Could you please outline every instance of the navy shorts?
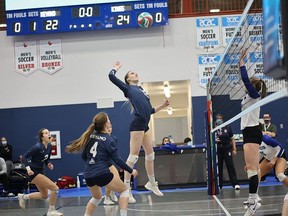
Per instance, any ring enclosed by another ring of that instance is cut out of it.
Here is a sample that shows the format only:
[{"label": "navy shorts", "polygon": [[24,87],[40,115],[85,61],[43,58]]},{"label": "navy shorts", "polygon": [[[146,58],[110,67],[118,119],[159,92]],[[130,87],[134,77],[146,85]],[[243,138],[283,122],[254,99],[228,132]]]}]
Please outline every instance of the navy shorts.
[{"label": "navy shorts", "polygon": [[130,125],[130,131],[142,131],[147,132],[149,129],[148,123],[149,125],[150,118],[147,118],[139,116],[135,116]]},{"label": "navy shorts", "polygon": [[250,143],[256,143],[260,145],[262,141],[262,129],[260,125],[256,126],[243,128],[245,129],[243,131],[242,129],[243,137],[243,144]]},{"label": "navy shorts", "polygon": [[42,168],[35,168],[31,167],[31,170],[35,173],[33,175],[29,176],[29,182],[33,182],[31,181],[39,174],[43,174],[44,176],[44,169]]},{"label": "navy shorts", "polygon": [[100,187],[102,187],[110,183],[112,180],[114,176],[114,174],[110,172],[108,173],[106,173],[102,175],[97,176],[90,178],[85,178],[87,186],[92,187],[96,185]]}]

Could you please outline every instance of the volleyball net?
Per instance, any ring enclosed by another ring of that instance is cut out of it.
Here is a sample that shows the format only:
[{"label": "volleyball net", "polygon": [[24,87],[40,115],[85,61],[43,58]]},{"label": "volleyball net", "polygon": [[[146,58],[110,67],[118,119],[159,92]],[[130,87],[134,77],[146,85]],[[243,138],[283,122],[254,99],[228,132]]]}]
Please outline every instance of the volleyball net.
[{"label": "volleyball net", "polygon": [[[209,154],[210,158],[208,158],[211,168],[209,176],[217,176],[217,156],[216,158],[217,149],[215,145],[214,132],[218,129],[232,123],[236,124],[240,127],[240,118],[247,113],[260,106],[270,103],[280,98],[288,96],[287,89],[287,27],[287,2],[283,0],[274,0],[276,1],[262,0],[263,11],[252,11],[253,4],[259,3],[260,0],[249,0],[241,16],[234,16],[234,20],[238,20],[238,23],[220,59],[211,76],[207,86],[207,141]],[[267,86],[268,96],[264,98],[254,105],[241,112],[241,101],[245,94],[245,88],[239,75],[239,62],[242,50],[247,50],[248,55],[245,60],[246,69],[249,77],[256,77],[263,80]],[[216,114],[220,114],[224,115],[226,121],[222,124],[216,127],[214,123]],[[211,192],[217,193],[217,181],[208,178],[212,188],[215,187]],[[281,15],[281,8],[283,12]]]}]

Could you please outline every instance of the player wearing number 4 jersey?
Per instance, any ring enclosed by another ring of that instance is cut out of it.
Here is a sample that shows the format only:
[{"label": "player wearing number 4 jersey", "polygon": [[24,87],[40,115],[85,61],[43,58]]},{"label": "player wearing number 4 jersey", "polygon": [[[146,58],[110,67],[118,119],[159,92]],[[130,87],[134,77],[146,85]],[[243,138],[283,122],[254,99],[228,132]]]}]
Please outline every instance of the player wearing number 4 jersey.
[{"label": "player wearing number 4 jersey", "polygon": [[119,203],[120,207],[120,216],[127,216],[127,208],[128,204],[129,190],[120,178],[119,175],[115,175],[108,169],[111,165],[111,159],[121,168],[133,175],[135,177],[138,173],[135,169],[131,169],[118,155],[116,144],[116,139],[109,135],[112,127],[108,116],[106,113],[100,112],[94,117],[93,122],[82,135],[80,138],[72,142],[72,144],[66,147],[66,151],[70,153],[82,151],[82,157],[86,164],[85,165],[84,177],[92,196],[86,207],[86,211],[84,216],[92,216],[96,208],[101,201],[102,196],[101,187],[105,186],[113,191],[120,193]]}]

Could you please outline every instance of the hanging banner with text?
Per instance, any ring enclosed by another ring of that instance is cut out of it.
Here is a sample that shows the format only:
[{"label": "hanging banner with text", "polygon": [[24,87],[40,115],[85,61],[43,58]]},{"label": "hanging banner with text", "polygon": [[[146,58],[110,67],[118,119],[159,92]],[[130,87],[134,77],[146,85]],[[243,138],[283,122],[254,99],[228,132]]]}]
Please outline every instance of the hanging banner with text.
[{"label": "hanging banner with text", "polygon": [[40,55],[39,60],[39,69],[49,74],[52,74],[58,71],[63,68],[63,60],[61,39],[52,39],[50,40],[40,40],[39,43],[39,51]]},{"label": "hanging banner with text", "polygon": [[252,15],[248,15],[248,32],[249,42],[260,50],[262,50],[263,38],[263,15],[261,14],[254,14]]},{"label": "hanging banner with text", "polygon": [[[224,47],[226,47],[228,44],[238,24],[241,17],[242,16],[226,16],[221,18],[222,20],[222,42]],[[239,30],[237,33],[233,43],[232,42],[232,46],[235,45],[241,48],[243,47],[244,39],[245,39],[244,36],[245,35],[244,30],[241,26]]]},{"label": "hanging banner with text", "polygon": [[[202,87],[206,88],[207,86],[208,81],[210,78],[216,67],[216,66],[220,60],[221,56],[220,54],[205,54],[201,55],[198,55],[199,81],[199,85]],[[214,75],[217,76],[217,74]],[[219,79],[218,81],[220,81]],[[216,82],[215,84],[217,84]]]},{"label": "hanging banner with text", "polygon": [[249,70],[251,71],[251,76],[257,77],[267,83],[268,81],[273,79],[272,77],[268,76],[266,76],[263,72],[263,53],[261,52],[250,52],[249,55],[250,66]]},{"label": "hanging banner with text", "polygon": [[198,18],[196,19],[197,37],[197,47],[207,51],[208,52],[213,50],[220,46],[220,32],[219,21],[217,17],[210,17],[206,18]]},{"label": "hanging banner with text", "polygon": [[25,76],[28,76],[34,72],[38,70],[37,47],[36,39],[35,41],[23,41],[15,42],[14,46],[15,52],[15,58],[14,56],[15,64],[15,71]]}]

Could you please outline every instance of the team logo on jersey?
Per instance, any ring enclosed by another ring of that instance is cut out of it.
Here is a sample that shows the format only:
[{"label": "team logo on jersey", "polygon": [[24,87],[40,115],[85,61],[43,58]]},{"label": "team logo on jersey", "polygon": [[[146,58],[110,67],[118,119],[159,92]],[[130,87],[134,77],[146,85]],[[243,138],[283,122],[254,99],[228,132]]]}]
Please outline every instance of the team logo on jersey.
[{"label": "team logo on jersey", "polygon": [[49,155],[47,154],[46,154],[41,162],[43,162],[48,159]]},{"label": "team logo on jersey", "polygon": [[89,164],[95,164],[95,161],[92,157],[89,162]]}]

